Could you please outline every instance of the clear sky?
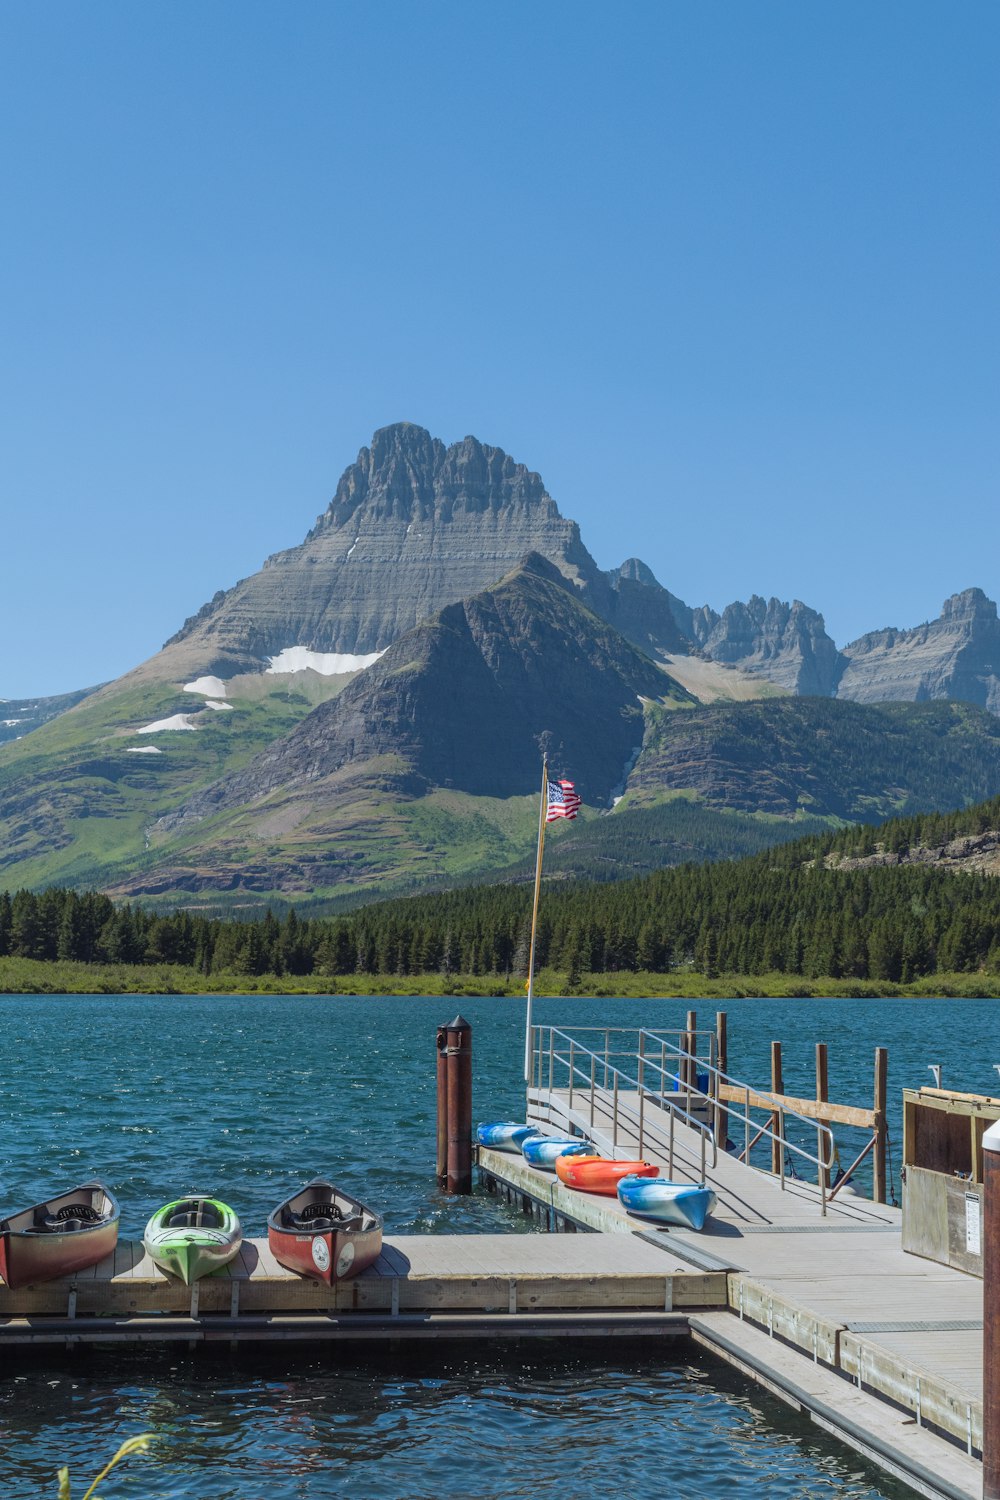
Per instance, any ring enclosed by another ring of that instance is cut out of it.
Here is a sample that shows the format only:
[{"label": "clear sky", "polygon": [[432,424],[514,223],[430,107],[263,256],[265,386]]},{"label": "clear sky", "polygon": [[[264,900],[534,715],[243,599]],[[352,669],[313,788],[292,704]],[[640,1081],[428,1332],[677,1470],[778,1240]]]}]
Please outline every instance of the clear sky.
[{"label": "clear sky", "polygon": [[1000,591],[998,495],[998,76],[1000,9],[994,1],[644,0],[634,3],[404,0],[136,4],[133,0],[0,0],[0,427],[0,696],[60,692],[115,676],[149,655],[204,601],[304,535],[373,428],[407,418],[451,442],[471,432],[538,470],[602,567],[636,554],[690,604],[774,594],[814,604],[840,645],[867,629],[933,618],[946,595],[973,584]]}]

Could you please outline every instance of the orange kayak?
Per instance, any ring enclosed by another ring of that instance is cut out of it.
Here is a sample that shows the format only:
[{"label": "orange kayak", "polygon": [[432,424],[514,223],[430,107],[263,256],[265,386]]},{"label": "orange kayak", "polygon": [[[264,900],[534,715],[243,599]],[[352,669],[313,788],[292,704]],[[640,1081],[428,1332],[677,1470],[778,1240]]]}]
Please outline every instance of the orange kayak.
[{"label": "orange kayak", "polygon": [[619,1180],[627,1175],[654,1178],[659,1175],[659,1167],[642,1161],[617,1161],[596,1156],[575,1156],[558,1156],[555,1165],[558,1178],[567,1186],[578,1190],[615,1197]]}]

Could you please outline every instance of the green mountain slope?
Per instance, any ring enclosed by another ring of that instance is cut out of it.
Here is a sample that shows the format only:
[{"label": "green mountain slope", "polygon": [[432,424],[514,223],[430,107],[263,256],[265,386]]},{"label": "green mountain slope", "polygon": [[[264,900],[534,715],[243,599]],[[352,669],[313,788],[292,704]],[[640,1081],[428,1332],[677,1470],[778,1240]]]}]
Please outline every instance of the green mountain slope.
[{"label": "green mountain slope", "polygon": [[[228,770],[242,766],[276,737],[289,732],[315,705],[317,697],[341,687],[343,681],[297,684],[292,692],[280,679],[248,679],[243,694],[236,680],[225,711],[203,708],[203,696],[183,692],[181,684],[150,683],[99,692],[25,737],[0,749],[0,886],[38,887],[51,883],[109,885],[148,863],[148,831],[155,821]],[[141,734],[142,728],[181,715],[189,718],[197,728]]]},{"label": "green mountain slope", "polygon": [[16,700],[0,698],[0,745],[20,739],[75,706],[98,689],[92,687],[59,695],[29,699]]},{"label": "green mountain slope", "polygon": [[1000,792],[1000,719],[971,705],[946,703],[863,705],[827,699],[786,698],[769,701],[710,705],[679,714],[650,710],[642,754],[627,783],[627,804],[636,807],[679,793],[698,798],[708,806],[786,818],[804,815],[844,821],[874,821],[899,813],[952,808],[976,802]]}]

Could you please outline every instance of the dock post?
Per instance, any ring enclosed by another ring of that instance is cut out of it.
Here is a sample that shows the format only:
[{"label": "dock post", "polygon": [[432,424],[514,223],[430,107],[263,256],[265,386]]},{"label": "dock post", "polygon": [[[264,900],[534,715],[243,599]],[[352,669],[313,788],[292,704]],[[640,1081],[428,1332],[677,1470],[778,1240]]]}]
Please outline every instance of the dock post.
[{"label": "dock post", "polygon": [[982,1249],[984,1307],[983,1314],[983,1500],[1000,1500],[1000,1120],[988,1128],[982,1138],[984,1183]]},{"label": "dock post", "polygon": [[[828,1075],[828,1050],[827,1043],[816,1043],[816,1099],[818,1103],[827,1103],[829,1098]],[[830,1170],[822,1165],[818,1169],[818,1185],[821,1189],[830,1187]],[[822,1162],[825,1156],[824,1144],[825,1140],[821,1123],[817,1125],[817,1155]]]},{"label": "dock post", "polygon": [[447,1176],[448,1136],[448,1089],[447,1050],[447,1027],[442,1025],[437,1027],[436,1040],[436,1091],[437,1105],[436,1128],[436,1175],[439,1186],[444,1187]]},{"label": "dock post", "polygon": [[715,1117],[715,1139],[725,1148],[728,1132],[728,1124],[727,1113],[718,1101],[724,1077],[728,1072],[727,1021],[727,1012],[721,1011],[716,1014],[716,1065],[719,1076],[715,1077],[716,1106]]},{"label": "dock post", "polygon": [[[771,1041],[771,1093],[775,1095],[783,1094],[782,1045],[780,1041]],[[783,1142],[777,1139],[771,1139],[771,1171],[776,1175],[782,1172],[784,1155]],[[771,1113],[770,1128],[776,1137],[781,1134],[781,1113],[776,1110]]]},{"label": "dock post", "polygon": [[887,1083],[888,1055],[886,1047],[875,1048],[874,1105],[874,1124],[875,1140],[873,1156],[873,1182],[872,1193],[873,1201],[884,1204],[887,1200],[886,1164],[887,1132]]},{"label": "dock post", "polygon": [[468,1194],[472,1189],[472,1027],[459,1015],[446,1027],[447,1105],[448,1132],[446,1188],[449,1193]]}]

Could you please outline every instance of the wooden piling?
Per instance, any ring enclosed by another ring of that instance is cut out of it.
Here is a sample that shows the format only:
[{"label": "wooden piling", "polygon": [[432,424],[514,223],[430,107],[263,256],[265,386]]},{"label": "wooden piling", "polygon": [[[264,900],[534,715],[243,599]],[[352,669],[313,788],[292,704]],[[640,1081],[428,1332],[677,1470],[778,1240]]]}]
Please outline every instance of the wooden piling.
[{"label": "wooden piling", "polygon": [[[782,1046],[780,1041],[771,1041],[771,1095],[783,1095]],[[771,1169],[776,1175],[781,1173],[783,1160],[783,1143],[779,1140],[773,1139],[771,1143],[771,1152],[772,1158]],[[770,1118],[770,1129],[776,1136],[781,1133],[781,1115],[779,1111],[772,1111]]]},{"label": "wooden piling", "polygon": [[[818,1103],[827,1103],[829,1095],[828,1074],[828,1049],[826,1043],[816,1043],[816,1099]],[[830,1170],[821,1166],[818,1169],[817,1183],[821,1187],[825,1184],[828,1189],[830,1184]],[[817,1130],[817,1156],[822,1160],[826,1154],[824,1147],[824,1136],[822,1130]]]},{"label": "wooden piling", "polygon": [[887,1202],[887,1182],[886,1167],[887,1145],[887,1089],[888,1053],[886,1048],[880,1047],[875,1049],[874,1092],[873,1106],[874,1118],[873,1185],[872,1195],[875,1202],[882,1203]]},{"label": "wooden piling", "polygon": [[982,1139],[984,1187],[982,1241],[983,1289],[983,1500],[1000,1500],[1000,1121],[986,1129]]},{"label": "wooden piling", "polygon": [[446,1027],[447,1107],[448,1127],[446,1188],[449,1193],[470,1194],[472,1186],[472,1027],[459,1015]]},{"label": "wooden piling", "polygon": [[447,1027],[442,1025],[437,1027],[436,1040],[436,1094],[437,1104],[436,1127],[436,1175],[439,1186],[445,1187],[447,1175],[448,1141],[448,1106]]}]

